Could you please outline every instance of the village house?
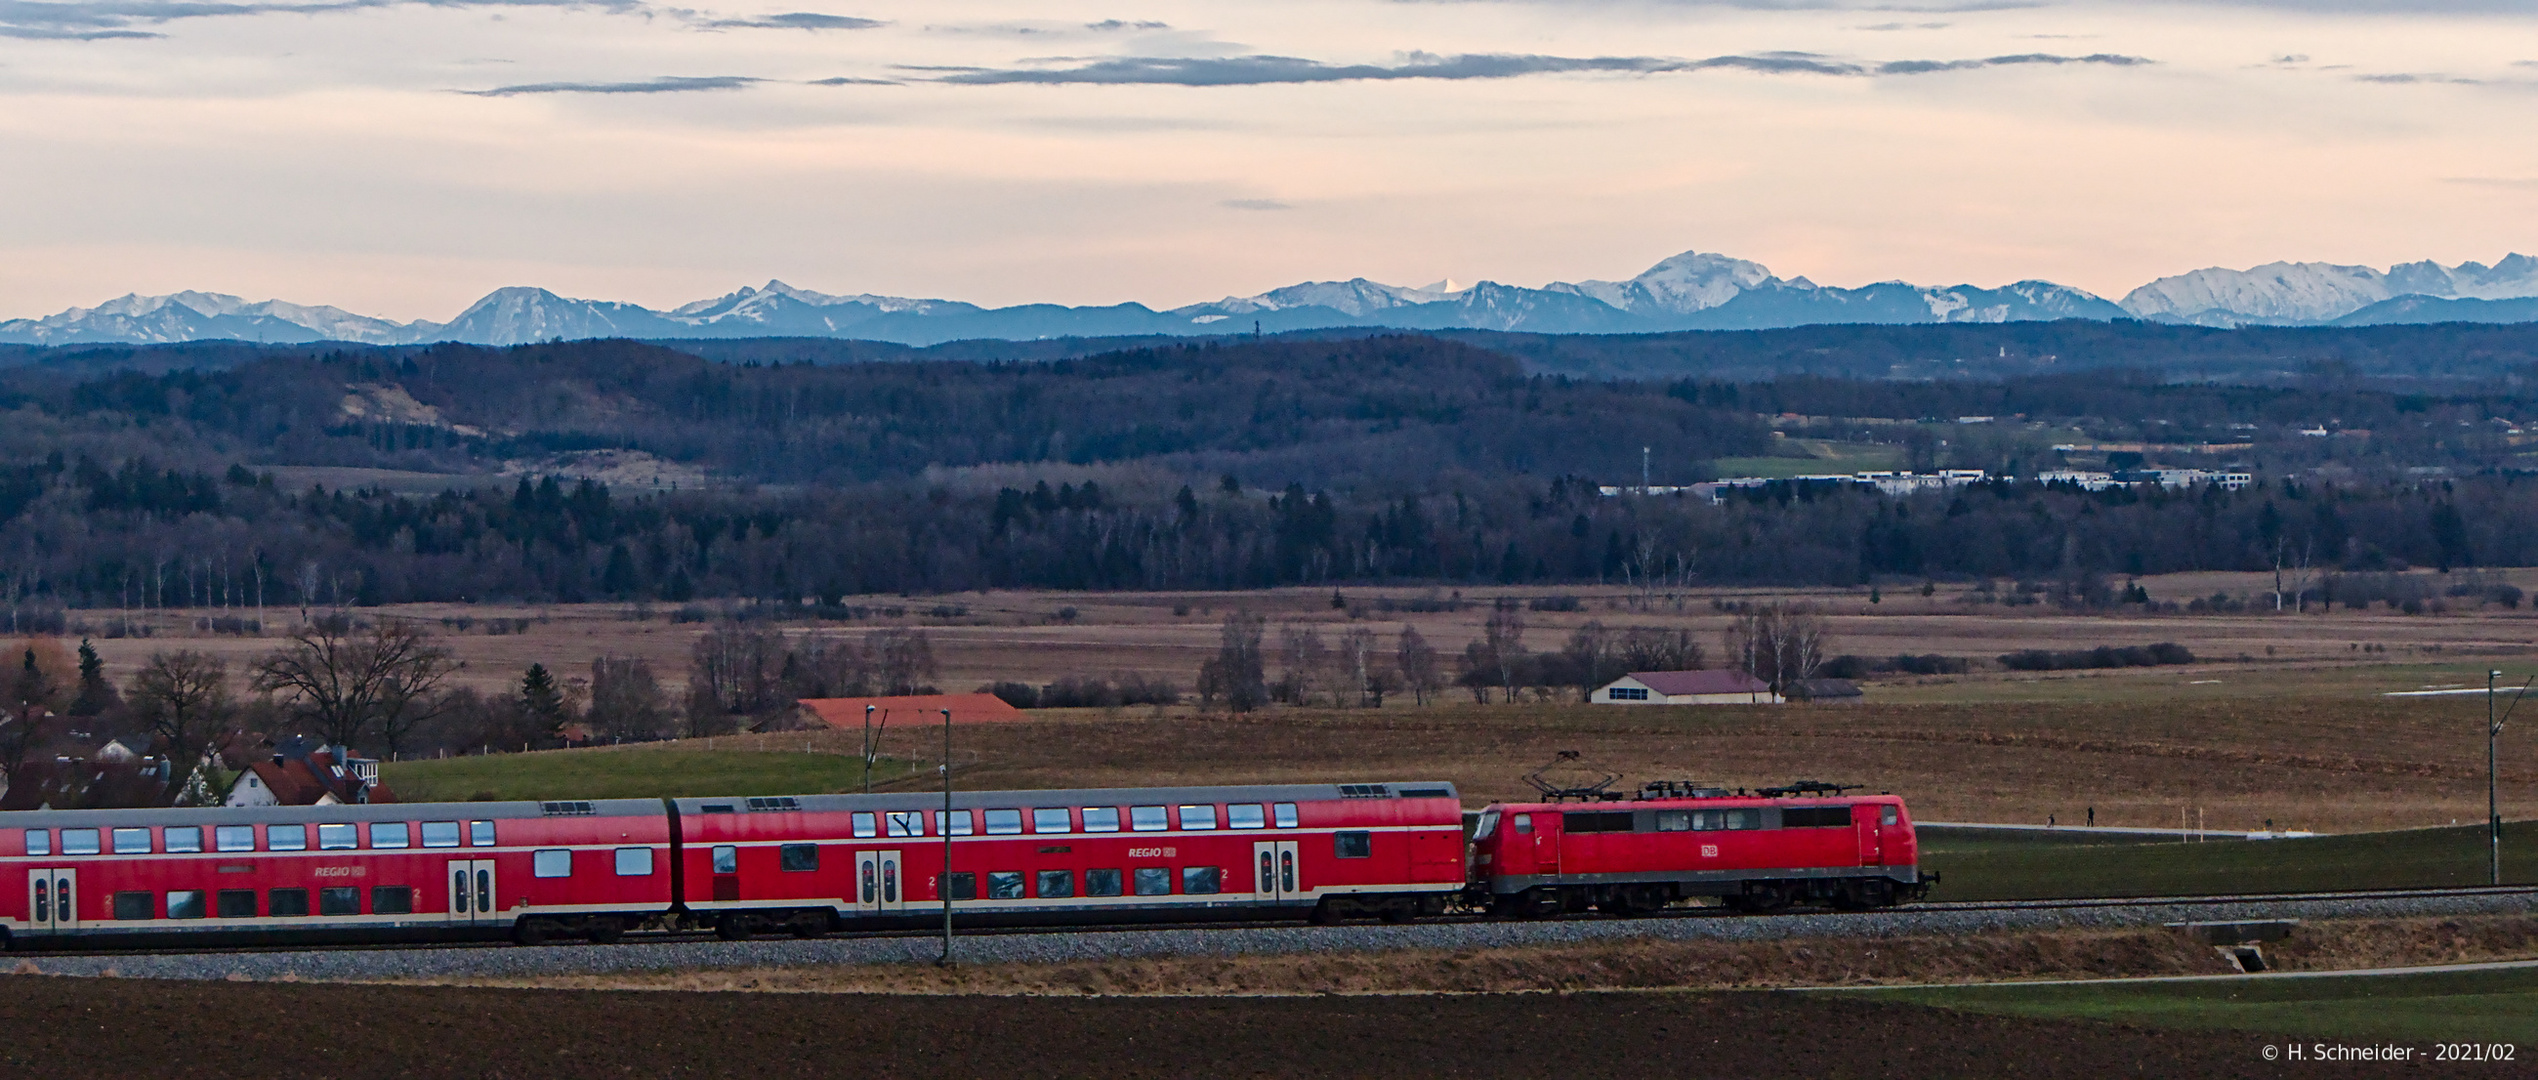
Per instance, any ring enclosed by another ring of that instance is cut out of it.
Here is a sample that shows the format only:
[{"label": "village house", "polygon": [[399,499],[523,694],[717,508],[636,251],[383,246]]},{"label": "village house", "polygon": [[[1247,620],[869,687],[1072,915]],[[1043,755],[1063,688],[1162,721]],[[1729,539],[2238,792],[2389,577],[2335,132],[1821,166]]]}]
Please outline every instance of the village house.
[{"label": "village house", "polygon": [[1784,699],[1770,685],[1747,673],[1730,669],[1630,673],[1596,690],[1588,699],[1594,704],[1651,705],[1784,704]]}]

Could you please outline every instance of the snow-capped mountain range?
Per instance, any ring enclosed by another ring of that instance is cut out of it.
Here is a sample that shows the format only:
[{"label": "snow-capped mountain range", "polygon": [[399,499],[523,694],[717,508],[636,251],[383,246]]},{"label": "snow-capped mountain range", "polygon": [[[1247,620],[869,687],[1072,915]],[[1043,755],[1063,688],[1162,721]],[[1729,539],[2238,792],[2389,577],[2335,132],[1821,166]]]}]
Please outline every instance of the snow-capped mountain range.
[{"label": "snow-capped mountain range", "polygon": [[2215,326],[2538,321],[2538,259],[2514,253],[2494,265],[2415,262],[2380,269],[2323,263],[2274,263],[2245,270],[2210,268],[2154,280],[2114,303],[2085,291],[2044,281],[2024,281],[1997,288],[1920,286],[1897,281],[1844,289],[1777,277],[1761,264],[1712,253],[1684,252],[1626,281],[1558,282],[1532,289],[1487,281],[1406,287],[1367,281],[1312,282],[1163,311],[1136,304],[1073,307],[1041,304],[994,308],[947,300],[819,293],[774,282],[661,311],[627,303],[567,298],[532,286],[497,289],[447,322],[397,322],[342,310],[192,291],[152,297],[132,295],[46,317],[0,321],[0,344],[164,343],[216,339],[286,343],[331,340],[377,344],[453,341],[496,345],[601,337],[655,339],[808,336],[864,339],[923,345],[961,339],[1216,333],[1372,326],[1408,329],[1484,329],[1549,333],[1630,333],[1704,329],[1760,329],[1831,323],[1892,324],[2134,318]]}]

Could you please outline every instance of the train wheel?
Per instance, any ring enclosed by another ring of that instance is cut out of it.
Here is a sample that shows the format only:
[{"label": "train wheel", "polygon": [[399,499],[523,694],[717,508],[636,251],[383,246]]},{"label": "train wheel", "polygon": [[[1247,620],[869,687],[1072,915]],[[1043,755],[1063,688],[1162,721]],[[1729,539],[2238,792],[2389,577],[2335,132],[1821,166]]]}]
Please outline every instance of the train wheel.
[{"label": "train wheel", "polygon": [[614,944],[620,940],[626,931],[626,925],[622,920],[611,918],[599,918],[591,920],[584,933],[591,942],[602,945]]},{"label": "train wheel", "polygon": [[715,929],[718,937],[727,941],[747,941],[752,935],[753,929],[747,917],[735,913],[724,915],[717,920]]},{"label": "train wheel", "polygon": [[831,919],[826,913],[814,912],[800,916],[790,922],[788,929],[795,938],[807,940],[823,937],[831,931]]},{"label": "train wheel", "polygon": [[549,944],[556,928],[552,923],[544,919],[530,918],[521,920],[516,926],[513,937],[517,944],[533,947]]},{"label": "train wheel", "polygon": [[1747,892],[1740,898],[1744,902],[1739,910],[1757,914],[1777,912],[1789,908],[1793,898],[1784,886],[1768,883],[1750,886]]}]

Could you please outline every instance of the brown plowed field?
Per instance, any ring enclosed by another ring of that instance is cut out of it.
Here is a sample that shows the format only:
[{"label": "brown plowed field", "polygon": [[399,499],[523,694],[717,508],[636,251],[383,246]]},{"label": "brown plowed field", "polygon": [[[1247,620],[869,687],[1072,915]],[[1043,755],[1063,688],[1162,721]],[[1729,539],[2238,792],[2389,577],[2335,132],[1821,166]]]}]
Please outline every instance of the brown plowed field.
[{"label": "brown plowed field", "polygon": [[[2158,1032],[2103,1024],[2031,1021],[1792,994],[1648,994],[1123,998],[558,991],[15,977],[0,994],[0,1075],[56,1078],[193,1076],[322,1078],[783,1077],[1674,1077],[2259,1077],[2299,1071],[2263,1065],[2260,1035]],[[2447,1075],[2417,1064],[2407,1076]],[[2334,1075],[2375,1075],[2345,1066]]]}]

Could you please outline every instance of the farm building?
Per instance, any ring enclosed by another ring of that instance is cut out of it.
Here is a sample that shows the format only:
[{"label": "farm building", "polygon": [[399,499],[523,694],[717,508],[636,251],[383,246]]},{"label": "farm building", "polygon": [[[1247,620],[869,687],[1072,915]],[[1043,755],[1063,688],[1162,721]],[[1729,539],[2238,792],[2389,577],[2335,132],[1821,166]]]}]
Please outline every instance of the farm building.
[{"label": "farm building", "polygon": [[1731,670],[1695,670],[1659,672],[1633,672],[1595,691],[1590,698],[1591,703],[1632,705],[1695,704],[1782,704],[1784,699],[1764,682],[1744,672]]}]

